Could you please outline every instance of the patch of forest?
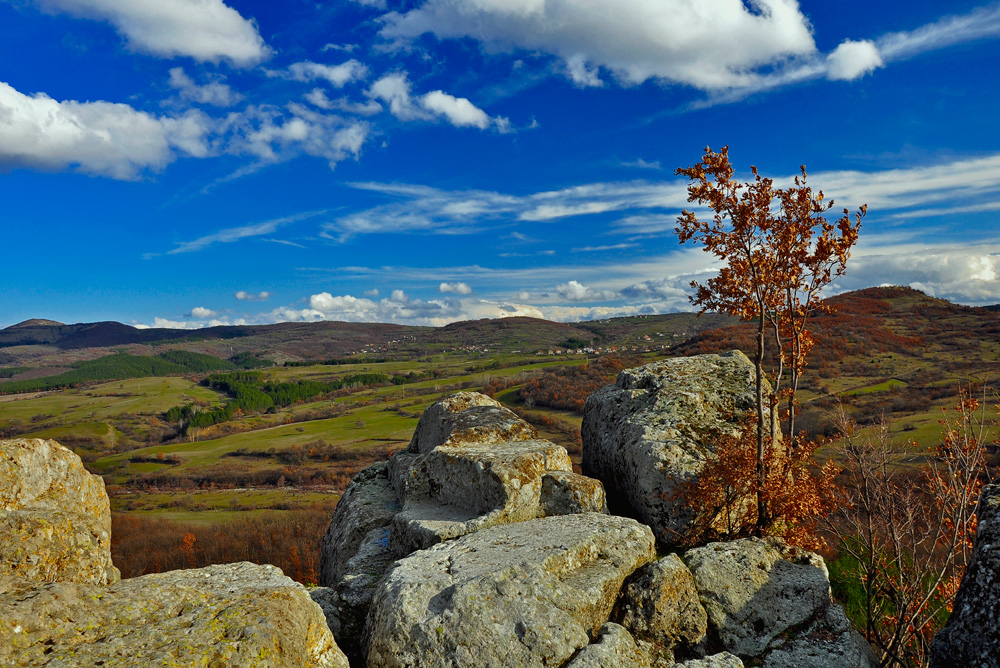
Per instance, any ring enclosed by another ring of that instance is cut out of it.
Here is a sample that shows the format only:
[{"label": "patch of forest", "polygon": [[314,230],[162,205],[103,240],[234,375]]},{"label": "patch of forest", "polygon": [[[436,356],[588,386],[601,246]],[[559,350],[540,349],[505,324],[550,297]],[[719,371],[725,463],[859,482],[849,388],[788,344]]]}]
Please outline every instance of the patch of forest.
[{"label": "patch of forest", "polygon": [[34,379],[10,381],[0,384],[0,394],[13,394],[75,387],[89,383],[140,378],[154,377],[258,367],[273,364],[268,361],[244,354],[226,360],[202,353],[180,350],[172,350],[153,356],[134,355],[127,353],[116,353],[95,359],[73,363],[72,370],[58,375]]}]

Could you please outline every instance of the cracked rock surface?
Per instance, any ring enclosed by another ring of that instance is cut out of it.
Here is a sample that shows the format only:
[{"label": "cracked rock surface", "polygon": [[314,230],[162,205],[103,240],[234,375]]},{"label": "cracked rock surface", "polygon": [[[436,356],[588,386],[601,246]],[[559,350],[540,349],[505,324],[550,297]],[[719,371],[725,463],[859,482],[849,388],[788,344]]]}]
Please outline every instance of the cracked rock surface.
[{"label": "cracked rock surface", "polygon": [[284,576],[277,567],[240,563],[155,574],[123,580],[108,587],[64,582],[42,585],[12,576],[0,576],[0,665],[65,667],[78,666],[130,667],[139,666],[215,666],[348,668],[347,659],[338,648],[321,612],[301,585]]},{"label": "cracked rock surface", "polygon": [[0,440],[0,575],[11,575],[39,582],[66,581],[95,584],[106,584],[120,580],[120,573],[112,563],[110,548],[111,524],[110,507],[103,480],[87,472],[78,456],[55,441],[38,439]]},{"label": "cracked rock surface", "polygon": [[371,668],[470,666],[560,666],[596,637],[608,618],[624,578],[655,556],[652,532],[633,520],[594,513],[545,518],[486,529],[415,553],[396,562],[379,585],[368,618],[369,647],[367,665]]}]

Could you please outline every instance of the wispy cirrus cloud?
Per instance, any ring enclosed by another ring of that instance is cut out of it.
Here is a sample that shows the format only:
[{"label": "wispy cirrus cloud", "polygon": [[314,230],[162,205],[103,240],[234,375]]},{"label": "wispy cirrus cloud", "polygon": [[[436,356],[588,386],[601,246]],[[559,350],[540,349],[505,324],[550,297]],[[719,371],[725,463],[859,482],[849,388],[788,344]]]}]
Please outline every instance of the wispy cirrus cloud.
[{"label": "wispy cirrus cloud", "polygon": [[[243,226],[223,229],[211,234],[189,241],[178,243],[176,247],[166,252],[167,255],[197,252],[219,243],[231,243],[250,238],[273,234],[278,229],[291,224],[323,215],[326,211],[311,211]],[[241,293],[237,293],[237,299],[241,299]],[[157,254],[149,254],[150,257]]]}]

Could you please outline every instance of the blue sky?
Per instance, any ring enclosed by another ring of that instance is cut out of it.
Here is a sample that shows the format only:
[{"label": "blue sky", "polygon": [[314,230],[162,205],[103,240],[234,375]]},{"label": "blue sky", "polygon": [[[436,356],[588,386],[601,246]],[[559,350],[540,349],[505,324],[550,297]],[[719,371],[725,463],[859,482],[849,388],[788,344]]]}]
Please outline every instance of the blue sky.
[{"label": "blue sky", "polygon": [[967,304],[1000,303],[1000,74],[1000,2],[810,0],[346,0],[331,3],[218,0],[0,0],[0,196],[5,244],[0,327],[36,316],[71,322],[115,320],[138,325],[179,327],[324,319],[437,325],[468,318],[527,315],[563,321],[688,309],[688,283],[709,277],[716,266],[701,250],[677,244],[672,228],[686,202],[685,185],[672,171],[698,161],[704,148],[728,144],[734,165],[746,176],[752,164],[781,184],[806,164],[811,182],[842,206],[869,205],[859,246],[833,292],[892,282]]}]

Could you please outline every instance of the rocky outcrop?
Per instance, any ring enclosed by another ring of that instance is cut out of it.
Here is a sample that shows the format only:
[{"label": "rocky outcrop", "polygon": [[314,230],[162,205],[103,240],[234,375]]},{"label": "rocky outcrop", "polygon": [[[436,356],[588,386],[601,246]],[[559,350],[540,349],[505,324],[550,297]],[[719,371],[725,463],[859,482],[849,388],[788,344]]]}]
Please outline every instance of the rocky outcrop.
[{"label": "rocky outcrop", "polygon": [[0,537],[0,575],[10,575],[38,582],[65,581],[90,584],[106,584],[120,580],[119,570],[113,566],[110,550],[111,519],[109,503],[102,479],[87,472],[78,456],[54,441],[37,439],[0,440]]},{"label": "rocky outcrop", "polygon": [[621,372],[615,384],[602,389],[587,398],[583,423],[583,473],[603,481],[612,511],[632,516],[652,527],[659,543],[666,547],[674,546],[693,518],[690,510],[677,496],[679,485],[696,477],[708,460],[714,456],[717,439],[723,435],[738,435],[743,418],[753,412],[755,404],[753,364],[739,350],[727,353],[666,360]]},{"label": "rocky outcrop", "polygon": [[378,583],[391,564],[409,554],[489,528],[553,516],[606,511],[605,491],[599,481],[573,473],[566,449],[538,438],[535,429],[486,395],[462,391],[434,404],[423,413],[409,447],[384,463],[376,464],[357,475],[340,501],[323,542],[321,557],[321,590],[314,593],[344,649],[359,662],[364,654],[365,619]]},{"label": "rocky outcrop", "polygon": [[1000,502],[1000,484],[992,484],[983,488],[977,509],[978,523],[973,552],[955,599],[952,613],[943,629],[935,635],[931,649],[931,668],[958,668],[968,666],[1000,666],[1000,595]]},{"label": "rocky outcrop", "polygon": [[20,439],[0,442],[0,666],[237,666],[347,668],[347,657],[339,650],[322,612],[301,585],[284,576],[277,567],[243,563],[156,574],[121,581],[110,557],[110,509],[102,479],[86,473],[78,456],[53,441]]},{"label": "rocky outcrop", "polygon": [[869,668],[878,665],[866,641],[851,628],[841,608],[832,602],[828,574],[822,558],[811,552],[788,546],[778,539],[759,539],[753,538],[724,543],[713,543],[686,552],[684,558],[693,575],[701,601],[707,613],[710,641],[741,657],[762,660],[762,665],[771,668],[787,667],[816,668]]},{"label": "rocky outcrop", "polygon": [[472,666],[561,666],[591,642],[608,619],[624,578],[655,557],[652,532],[633,520],[594,513],[545,518],[485,529],[417,552],[395,563],[378,587],[371,608],[368,625],[369,646],[367,662],[368,668]]},{"label": "rocky outcrop", "polygon": [[276,567],[241,563],[149,575],[120,581],[108,587],[64,582],[41,585],[16,577],[0,576],[0,665],[11,666],[218,666],[347,668],[347,659],[338,648],[322,614],[301,585],[284,576]]},{"label": "rocky outcrop", "polygon": [[707,632],[707,614],[700,602],[693,575],[677,555],[671,554],[636,571],[629,579],[622,591],[613,618],[629,631],[634,637],[651,642],[673,651],[679,647],[684,655],[691,655],[700,651]]}]

